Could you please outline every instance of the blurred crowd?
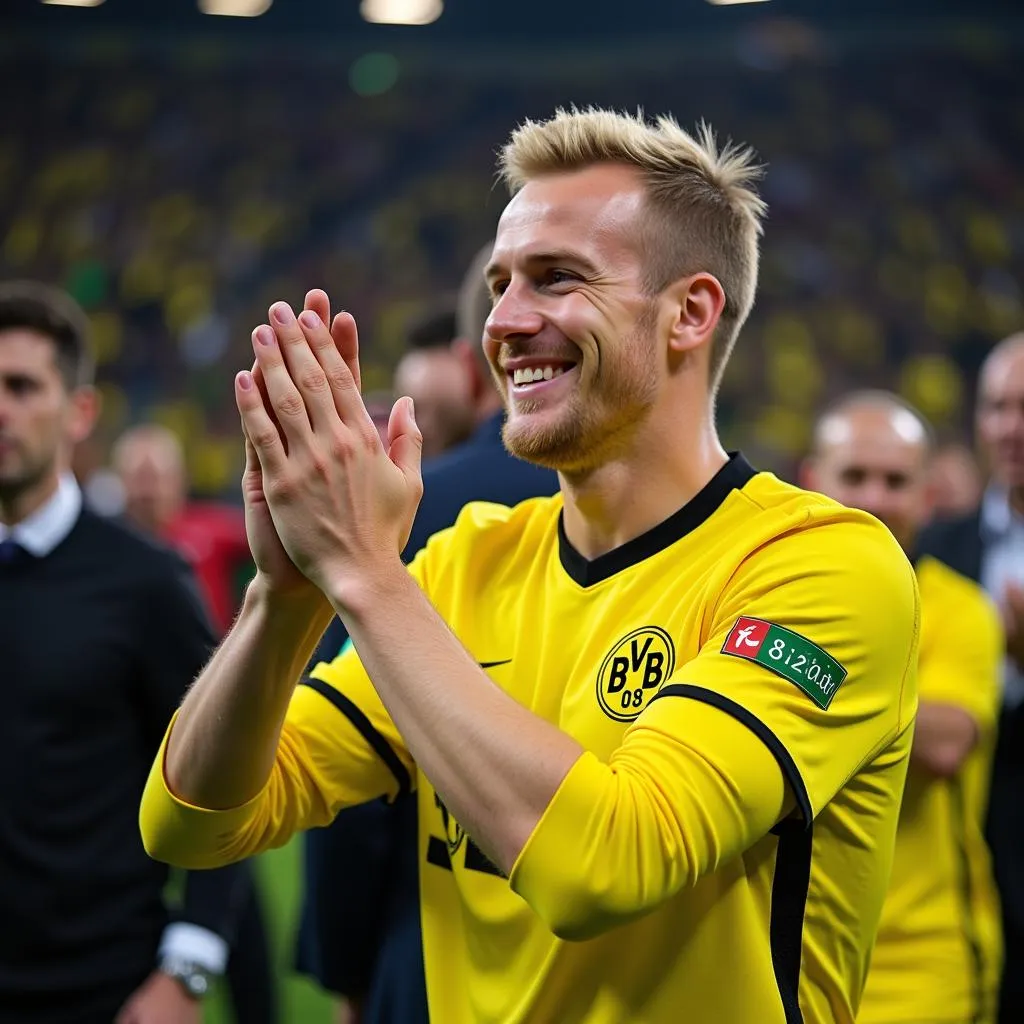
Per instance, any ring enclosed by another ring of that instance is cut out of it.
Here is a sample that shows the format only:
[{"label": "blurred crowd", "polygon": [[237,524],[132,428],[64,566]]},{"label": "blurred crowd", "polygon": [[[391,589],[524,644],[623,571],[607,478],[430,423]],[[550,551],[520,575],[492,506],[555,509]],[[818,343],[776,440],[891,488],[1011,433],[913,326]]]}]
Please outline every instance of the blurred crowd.
[{"label": "blurred crowd", "polygon": [[996,31],[920,42],[910,62],[901,46],[787,35],[747,41],[742,61],[715,52],[648,60],[626,72],[610,59],[539,68],[531,80],[473,66],[443,74],[407,61],[395,87],[379,95],[356,95],[336,54],[276,55],[269,75],[264,55],[208,46],[145,54],[112,49],[49,61],[34,54],[10,55],[0,68],[0,89],[18,98],[0,129],[0,278],[29,277],[64,284],[90,313],[97,338],[106,412],[93,448],[79,457],[98,461],[118,430],[143,417],[164,423],[187,444],[190,475],[201,494],[232,494],[240,467],[229,375],[246,362],[250,331],[277,297],[299,302],[305,287],[319,285],[358,317],[369,386],[387,385],[409,320],[435,306],[492,227],[502,200],[493,178],[494,151],[515,122],[575,102],[673,112],[685,126],[705,117],[724,135],[750,141],[768,168],[763,190],[770,206],[758,302],[725,382],[719,413],[727,439],[756,438],[761,463],[785,470],[808,442],[812,410],[853,386],[890,386],[915,402],[943,433],[961,430],[970,407],[963,376],[976,370],[986,344],[1010,331],[1021,317],[1024,262],[1024,188],[1014,171],[1024,157],[1024,116],[1014,99],[1019,54]]}]

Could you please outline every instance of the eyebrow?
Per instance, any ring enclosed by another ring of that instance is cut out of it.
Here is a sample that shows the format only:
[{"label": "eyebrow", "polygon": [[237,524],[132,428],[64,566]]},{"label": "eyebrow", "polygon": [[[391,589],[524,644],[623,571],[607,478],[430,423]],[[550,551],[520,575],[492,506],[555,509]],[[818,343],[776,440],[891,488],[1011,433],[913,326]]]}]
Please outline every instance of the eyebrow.
[{"label": "eyebrow", "polygon": [[[597,274],[597,268],[592,261],[582,254],[571,249],[541,251],[531,254],[523,260],[528,266],[545,267],[561,263],[574,265],[587,274]],[[493,261],[486,268],[484,274],[487,281],[491,283],[502,274],[502,265]]]}]

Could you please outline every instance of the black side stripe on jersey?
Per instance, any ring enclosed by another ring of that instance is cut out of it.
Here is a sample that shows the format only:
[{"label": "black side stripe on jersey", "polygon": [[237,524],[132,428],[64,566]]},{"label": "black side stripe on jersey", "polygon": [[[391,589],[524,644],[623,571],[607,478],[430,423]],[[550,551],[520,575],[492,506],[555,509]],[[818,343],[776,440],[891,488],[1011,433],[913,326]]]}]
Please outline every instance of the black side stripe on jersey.
[{"label": "black side stripe on jersey", "polygon": [[785,746],[763,722],[745,708],[717,692],[689,684],[671,684],[663,688],[654,699],[670,696],[679,696],[702,701],[728,713],[750,729],[770,750],[790,785],[803,821],[791,817],[777,824],[771,831],[778,837],[772,891],[769,933],[773,967],[787,1024],[803,1024],[803,1016],[799,1004],[799,983],[801,970],[803,925],[810,876],[813,840],[813,812],[800,772]]},{"label": "black side stripe on jersey", "polygon": [[773,830],[778,837],[771,901],[770,928],[769,932],[773,967],[787,1024],[803,1024],[804,1019],[799,1004],[799,985],[801,970],[803,927],[811,866],[814,825],[805,828],[795,819],[791,818],[782,822]]},{"label": "black side stripe on jersey", "polygon": [[332,703],[350,721],[390,770],[398,783],[400,793],[408,793],[411,788],[411,779],[408,771],[394,750],[387,741],[376,729],[364,713],[350,700],[338,691],[321,680],[306,676],[300,681],[300,685],[308,686]]},{"label": "black side stripe on jersey", "polygon": [[962,925],[962,932],[967,948],[971,971],[970,992],[972,1011],[969,1018],[970,1024],[976,1024],[991,1015],[991,1009],[987,1004],[984,986],[985,970],[985,959],[978,936],[973,908],[974,902],[971,874],[971,863],[967,845],[967,820],[962,778],[954,777],[948,781],[951,798],[954,835],[958,858],[958,892]]},{"label": "black side stripe on jersey", "polygon": [[[671,684],[662,688],[653,699],[657,700],[667,696],[685,697],[703,702],[724,711],[736,719],[758,736],[776,759],[793,792],[805,828],[810,829],[813,819],[812,807],[800,772],[785,746],[764,723],[744,707],[715,691],[689,684]],[[771,830],[778,834],[783,823]]]}]

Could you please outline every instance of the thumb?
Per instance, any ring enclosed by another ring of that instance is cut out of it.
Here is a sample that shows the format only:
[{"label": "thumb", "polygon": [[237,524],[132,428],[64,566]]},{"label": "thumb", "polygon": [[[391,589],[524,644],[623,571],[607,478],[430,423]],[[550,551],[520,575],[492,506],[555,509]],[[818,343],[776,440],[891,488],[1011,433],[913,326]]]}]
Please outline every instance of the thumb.
[{"label": "thumb", "polygon": [[400,468],[407,479],[419,479],[420,473],[423,438],[414,416],[414,406],[412,398],[406,397],[396,402],[391,411],[388,426],[389,457],[394,464]]}]

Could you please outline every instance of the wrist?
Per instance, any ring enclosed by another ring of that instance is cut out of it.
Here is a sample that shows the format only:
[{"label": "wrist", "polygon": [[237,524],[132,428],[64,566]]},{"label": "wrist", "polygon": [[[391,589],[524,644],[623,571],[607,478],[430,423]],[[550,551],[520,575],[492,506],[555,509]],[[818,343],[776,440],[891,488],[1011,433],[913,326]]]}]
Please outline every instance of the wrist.
[{"label": "wrist", "polygon": [[357,575],[347,575],[332,583],[326,591],[331,605],[345,621],[358,622],[372,615],[380,607],[393,607],[407,588],[419,589],[400,559],[396,556],[393,561],[377,567],[374,572]]},{"label": "wrist", "polygon": [[257,573],[246,589],[241,610],[277,622],[308,622],[320,613],[329,616],[330,610],[328,599],[313,584],[287,590],[277,589],[262,573]]},{"label": "wrist", "polygon": [[212,984],[213,974],[201,965],[190,960],[173,955],[162,956],[157,969],[177,984],[188,998],[198,1002],[202,1000],[209,992]]}]

